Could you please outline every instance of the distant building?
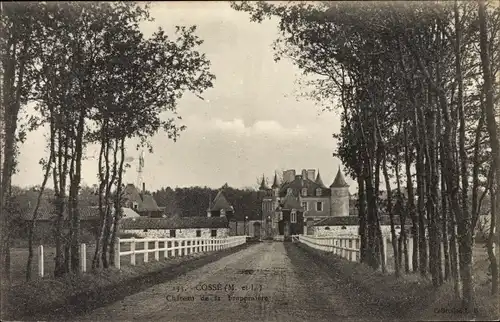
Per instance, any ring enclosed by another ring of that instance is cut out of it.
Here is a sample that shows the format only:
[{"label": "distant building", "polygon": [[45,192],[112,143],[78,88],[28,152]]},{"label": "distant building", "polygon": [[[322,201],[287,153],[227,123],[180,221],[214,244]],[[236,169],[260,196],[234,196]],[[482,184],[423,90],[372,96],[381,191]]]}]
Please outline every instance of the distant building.
[{"label": "distant building", "polygon": [[207,217],[225,217],[231,220],[234,214],[234,209],[232,205],[228,202],[223,192],[223,191],[227,186],[227,182],[218,192],[213,201],[210,201],[209,206],[207,210]]},{"label": "distant building", "polygon": [[349,202],[350,198],[349,187],[339,167],[337,174],[329,188],[325,186],[318,170],[317,176],[314,169],[302,170],[301,174],[296,174],[295,170],[288,170],[283,172],[283,182],[279,184],[276,173],[272,186],[267,188],[263,179],[259,190],[264,193],[262,200],[262,223],[264,236],[276,239],[284,239],[294,234],[312,234],[314,224],[326,218],[335,217],[349,217]]},{"label": "distant building", "polygon": [[[317,222],[312,226],[311,233],[312,235],[320,237],[335,236],[347,236],[358,235],[359,231],[359,216],[343,216],[341,217],[334,217],[326,218]],[[385,215],[380,217],[381,232],[385,235],[390,235],[391,231],[389,216]],[[393,216],[396,234],[399,235],[401,230],[401,224],[399,216]],[[408,229],[411,225],[411,220],[407,217],[405,224],[405,228]]]},{"label": "distant building", "polygon": [[160,208],[157,204],[153,196],[145,191],[145,184],[143,183],[142,191],[140,191],[132,184],[127,184],[124,190],[123,203],[124,207],[133,209],[137,213],[141,216],[150,217],[162,217],[164,213],[164,209]]},{"label": "distant building", "polygon": [[148,218],[146,217],[122,219],[119,224],[119,231],[122,233],[133,234],[139,237],[158,238],[191,238],[202,237],[206,238],[217,237],[227,237],[229,234],[229,228],[227,218],[221,217],[206,217],[201,216],[197,217],[183,217],[161,218]]}]

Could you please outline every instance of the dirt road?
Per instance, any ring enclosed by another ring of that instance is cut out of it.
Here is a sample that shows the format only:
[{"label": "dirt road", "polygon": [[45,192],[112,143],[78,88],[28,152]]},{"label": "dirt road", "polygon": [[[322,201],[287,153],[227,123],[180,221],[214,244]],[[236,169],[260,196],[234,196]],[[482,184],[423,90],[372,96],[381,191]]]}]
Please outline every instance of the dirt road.
[{"label": "dirt road", "polygon": [[289,243],[265,242],[253,246],[192,271],[169,282],[157,285],[140,293],[135,294],[111,305],[96,310],[85,316],[79,317],[78,320],[123,320],[164,321],[338,321],[368,319],[372,320],[376,317],[365,309],[364,304],[352,299],[357,295],[343,281],[337,280],[314,263],[305,253]]}]

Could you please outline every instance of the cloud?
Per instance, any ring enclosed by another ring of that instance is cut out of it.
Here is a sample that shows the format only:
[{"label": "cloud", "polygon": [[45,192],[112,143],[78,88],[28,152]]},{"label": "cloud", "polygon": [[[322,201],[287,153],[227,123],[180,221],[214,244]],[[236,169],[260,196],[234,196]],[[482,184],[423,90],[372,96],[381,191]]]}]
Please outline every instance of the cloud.
[{"label": "cloud", "polygon": [[250,126],[246,126],[244,122],[241,118],[235,118],[229,121],[225,121],[217,117],[212,123],[212,128],[230,134],[234,134],[248,136],[277,136],[281,137],[286,136],[294,136],[307,134],[307,130],[305,128],[298,125],[290,128],[285,127],[275,120],[258,120]]}]

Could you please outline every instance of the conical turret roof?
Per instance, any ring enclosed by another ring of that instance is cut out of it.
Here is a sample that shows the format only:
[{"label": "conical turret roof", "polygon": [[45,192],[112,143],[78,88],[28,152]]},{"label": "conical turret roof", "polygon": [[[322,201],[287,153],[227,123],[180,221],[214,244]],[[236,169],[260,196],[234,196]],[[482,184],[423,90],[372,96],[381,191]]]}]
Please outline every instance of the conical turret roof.
[{"label": "conical turret roof", "polygon": [[327,188],[326,187],[323,182],[320,175],[319,169],[318,168],[318,173],[316,179],[315,178],[315,183],[319,185],[323,188]]},{"label": "conical turret roof", "polygon": [[343,173],[341,172],[340,165],[336,176],[334,181],[331,185],[330,188],[334,188],[349,187],[349,186],[346,182]]},{"label": "conical turret roof", "polygon": [[268,190],[268,187],[266,186],[264,174],[263,174],[261,182],[259,189],[260,190]]},{"label": "conical turret roof", "polygon": [[277,175],[275,171],[275,173],[274,180],[272,186],[273,190],[275,188],[279,188],[279,185]]}]

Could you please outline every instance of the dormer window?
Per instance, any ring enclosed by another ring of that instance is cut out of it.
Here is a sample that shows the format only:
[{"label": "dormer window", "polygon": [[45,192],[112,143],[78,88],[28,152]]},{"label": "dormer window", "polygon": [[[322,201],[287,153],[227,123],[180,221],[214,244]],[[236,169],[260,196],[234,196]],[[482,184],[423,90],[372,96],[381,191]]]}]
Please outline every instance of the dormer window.
[{"label": "dormer window", "polygon": [[316,196],[321,196],[322,194],[322,189],[321,188],[317,188],[316,191]]},{"label": "dormer window", "polygon": [[297,213],[294,211],[292,211],[291,214],[290,222],[292,223],[296,223],[297,221]]},{"label": "dormer window", "polygon": [[137,202],[133,202],[132,206],[134,210],[137,210],[138,208],[138,203]]},{"label": "dormer window", "polygon": [[292,193],[292,188],[288,188],[287,191],[287,195],[291,195]]},{"label": "dormer window", "polygon": [[307,196],[307,188],[302,188],[302,196]]}]

